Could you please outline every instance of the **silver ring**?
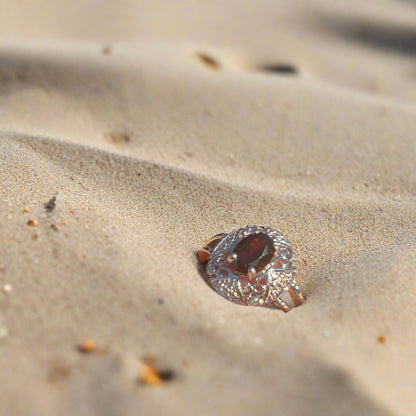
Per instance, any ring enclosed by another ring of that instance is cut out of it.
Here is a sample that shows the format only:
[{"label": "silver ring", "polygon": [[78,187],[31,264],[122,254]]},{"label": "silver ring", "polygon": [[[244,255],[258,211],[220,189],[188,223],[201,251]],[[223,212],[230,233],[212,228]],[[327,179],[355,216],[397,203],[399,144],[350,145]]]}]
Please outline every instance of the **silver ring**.
[{"label": "silver ring", "polygon": [[294,279],[296,271],[296,255],[290,243],[282,234],[268,226],[251,225],[237,229],[228,234],[218,234],[209,240],[198,253],[199,262],[206,266],[207,281],[215,291],[228,300],[241,305],[275,307],[288,313],[293,308],[282,298],[287,292],[293,300],[293,306],[299,306],[306,300]]}]

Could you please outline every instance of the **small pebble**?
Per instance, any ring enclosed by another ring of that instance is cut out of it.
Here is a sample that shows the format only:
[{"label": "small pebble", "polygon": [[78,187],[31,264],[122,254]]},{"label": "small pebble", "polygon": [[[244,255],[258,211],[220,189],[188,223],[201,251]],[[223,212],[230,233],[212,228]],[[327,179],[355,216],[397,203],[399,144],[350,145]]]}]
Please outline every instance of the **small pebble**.
[{"label": "small pebble", "polygon": [[165,382],[170,381],[174,379],[175,375],[173,371],[168,369],[166,370],[162,370],[155,367],[151,364],[143,364],[141,368],[140,374],[138,379],[139,383],[144,384],[148,386],[154,387],[163,385]]},{"label": "small pebble", "polygon": [[146,364],[142,366],[142,368],[140,372],[139,381],[140,381],[149,386],[159,386],[163,384],[163,382],[161,378],[158,373],[157,369],[155,367]]},{"label": "small pebble", "polygon": [[29,208],[28,207],[24,207],[23,211],[24,213],[28,213],[29,212]]},{"label": "small pebble", "polygon": [[32,218],[31,217],[28,221],[28,225],[35,227],[37,227],[39,223],[38,222],[36,219]]},{"label": "small pebble", "polygon": [[0,340],[4,339],[8,337],[9,333],[8,329],[4,328],[0,328]]},{"label": "small pebble", "polygon": [[378,342],[383,344],[386,343],[387,339],[386,336],[382,335],[380,335],[380,337],[379,335],[377,339],[378,341]]},{"label": "small pebble", "polygon": [[83,342],[78,345],[78,350],[83,353],[91,353],[96,349],[94,341],[90,339],[85,339]]},{"label": "small pebble", "polygon": [[7,284],[9,283],[5,284],[4,284],[2,288],[2,292],[6,294],[10,293],[12,291],[12,287],[11,284]]}]

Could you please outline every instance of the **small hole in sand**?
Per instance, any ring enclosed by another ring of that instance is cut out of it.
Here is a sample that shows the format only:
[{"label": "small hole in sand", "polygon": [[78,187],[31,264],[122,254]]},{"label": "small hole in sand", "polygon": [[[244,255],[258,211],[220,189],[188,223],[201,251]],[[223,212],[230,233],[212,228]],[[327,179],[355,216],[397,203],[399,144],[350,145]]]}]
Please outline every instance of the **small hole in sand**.
[{"label": "small hole in sand", "polygon": [[161,369],[163,370],[159,370],[159,377],[164,381],[171,381],[176,378],[176,374],[173,370],[169,369]]},{"label": "small hole in sand", "polygon": [[47,378],[47,382],[54,383],[66,380],[71,377],[71,373],[72,371],[70,366],[63,362],[55,361],[51,363],[51,364]]},{"label": "small hole in sand", "polygon": [[259,69],[265,72],[269,72],[276,73],[284,75],[295,75],[298,73],[298,69],[293,65],[289,64],[282,63],[284,64],[269,64],[263,66]]},{"label": "small hole in sand", "polygon": [[102,47],[101,51],[103,55],[108,56],[112,54],[112,46],[110,45],[106,45]]},{"label": "small hole in sand", "polygon": [[53,196],[48,202],[44,204],[44,207],[47,212],[52,212],[56,207],[56,196]]},{"label": "small hole in sand", "polygon": [[106,138],[110,141],[116,144],[125,143],[127,143],[131,141],[131,137],[128,133],[119,131],[115,131],[105,135]]},{"label": "small hole in sand", "polygon": [[220,66],[221,67],[218,61],[212,57],[204,53],[196,53],[197,58],[207,67],[212,70],[220,70]]}]

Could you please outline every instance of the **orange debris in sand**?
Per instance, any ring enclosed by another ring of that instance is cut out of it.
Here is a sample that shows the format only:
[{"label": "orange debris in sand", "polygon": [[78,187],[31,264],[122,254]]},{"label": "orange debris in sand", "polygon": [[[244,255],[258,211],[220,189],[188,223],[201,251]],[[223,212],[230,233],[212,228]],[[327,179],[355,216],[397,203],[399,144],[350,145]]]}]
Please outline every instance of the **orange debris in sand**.
[{"label": "orange debris in sand", "polygon": [[378,335],[378,339],[377,337],[379,343],[383,343],[384,344],[387,340],[386,336],[382,335],[380,335],[379,337]]},{"label": "orange debris in sand", "polygon": [[85,339],[83,342],[78,345],[78,350],[81,352],[86,353],[90,353],[94,351],[96,347],[94,341],[90,339]]},{"label": "orange debris in sand", "polygon": [[28,225],[36,227],[39,224],[37,220],[33,218],[30,218],[28,221]]},{"label": "orange debris in sand", "polygon": [[143,358],[143,362],[138,380],[141,383],[151,387],[160,386],[166,382],[172,380],[175,375],[173,371],[169,369],[161,369],[157,368],[153,365],[157,359],[156,357]]},{"label": "orange debris in sand", "polygon": [[218,61],[216,60],[212,57],[204,53],[197,53],[196,55],[202,63],[208,67],[209,69],[218,71],[221,67]]},{"label": "orange debris in sand", "polygon": [[142,367],[139,378],[140,381],[149,386],[159,386],[163,384],[163,380],[160,376],[159,372],[156,368],[151,365],[145,363]]}]

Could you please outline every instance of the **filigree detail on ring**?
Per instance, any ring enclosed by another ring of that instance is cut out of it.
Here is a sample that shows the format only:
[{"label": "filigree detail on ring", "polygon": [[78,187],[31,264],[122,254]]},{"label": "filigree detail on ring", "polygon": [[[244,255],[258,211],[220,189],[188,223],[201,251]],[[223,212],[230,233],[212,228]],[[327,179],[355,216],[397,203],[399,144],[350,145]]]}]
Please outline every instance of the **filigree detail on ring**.
[{"label": "filigree detail on ring", "polygon": [[232,302],[243,305],[265,306],[274,305],[286,311],[291,309],[279,298],[284,291],[288,290],[297,305],[303,303],[304,299],[301,294],[294,291],[294,287],[298,288],[294,280],[296,269],[296,255],[288,240],[280,233],[270,227],[252,225],[237,229],[228,234],[222,234],[215,237],[199,252],[200,262],[206,264],[206,270],[211,286],[222,296]]}]

